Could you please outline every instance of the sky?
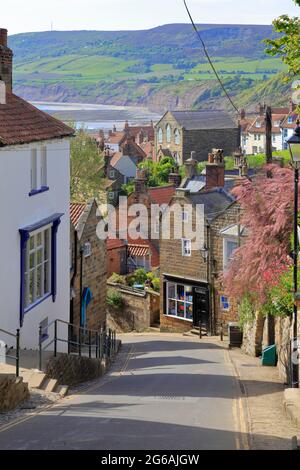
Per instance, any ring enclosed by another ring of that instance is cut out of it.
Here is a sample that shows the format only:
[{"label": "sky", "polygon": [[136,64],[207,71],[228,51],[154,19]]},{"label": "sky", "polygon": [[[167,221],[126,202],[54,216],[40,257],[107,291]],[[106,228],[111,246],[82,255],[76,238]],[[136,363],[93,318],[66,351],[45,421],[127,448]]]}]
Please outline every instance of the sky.
[{"label": "sky", "polygon": [[[188,23],[188,18],[182,0],[53,0],[49,1],[41,0],[10,0],[6,2],[1,0],[0,27],[9,29],[9,35],[24,32],[51,30],[51,22],[54,30],[122,30],[147,29],[157,26],[170,23]],[[299,16],[300,10],[291,0],[186,0],[196,23],[255,24],[271,24],[271,20],[284,13],[294,16]]]}]

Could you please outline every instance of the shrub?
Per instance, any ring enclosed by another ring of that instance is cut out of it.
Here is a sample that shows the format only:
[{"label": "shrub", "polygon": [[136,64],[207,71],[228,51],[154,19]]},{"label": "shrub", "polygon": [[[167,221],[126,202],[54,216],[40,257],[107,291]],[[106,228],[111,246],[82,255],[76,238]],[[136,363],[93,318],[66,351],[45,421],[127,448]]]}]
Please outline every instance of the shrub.
[{"label": "shrub", "polygon": [[154,278],[152,281],[153,286],[153,290],[157,292],[160,292],[160,279],[158,278]]},{"label": "shrub", "polygon": [[133,273],[127,276],[126,280],[129,285],[132,286],[135,284],[144,284],[147,278],[147,274],[145,270],[143,268],[139,268]]},{"label": "shrub", "polygon": [[109,289],[107,295],[107,304],[112,307],[116,309],[123,309],[124,307],[124,300],[121,294],[118,292],[111,289]]},{"label": "shrub", "polygon": [[113,273],[111,277],[107,280],[110,282],[119,284],[126,285],[126,279],[125,277],[120,275],[121,274]]}]

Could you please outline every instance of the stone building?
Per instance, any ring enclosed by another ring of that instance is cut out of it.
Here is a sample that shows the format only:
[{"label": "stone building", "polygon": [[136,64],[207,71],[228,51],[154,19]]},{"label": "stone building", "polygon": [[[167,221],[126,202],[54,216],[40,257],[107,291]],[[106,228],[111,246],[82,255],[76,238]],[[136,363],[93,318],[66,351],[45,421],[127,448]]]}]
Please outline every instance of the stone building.
[{"label": "stone building", "polygon": [[71,288],[70,323],[89,329],[99,330],[106,320],[106,291],[107,271],[106,256],[107,258],[106,242],[99,239],[96,233],[96,229],[100,219],[98,212],[98,207],[95,200],[91,200],[86,204],[70,203],[71,230],[71,267],[70,265]]},{"label": "stone building", "polygon": [[205,161],[209,152],[213,147],[222,148],[224,151],[224,155],[231,155],[240,145],[240,129],[238,124],[228,114],[223,111],[197,110],[199,111],[168,111],[155,126],[155,144],[156,158],[159,159],[162,155],[171,154],[180,166],[190,157],[191,151],[195,151],[197,161]]},{"label": "stone building", "polygon": [[[227,269],[234,251],[242,242],[245,233],[244,229],[240,224],[240,208],[233,197],[224,187],[224,168],[221,160],[217,158],[214,162],[208,164],[207,173],[209,181],[218,181],[218,187],[209,186],[195,191],[182,187],[177,190],[170,203],[171,239],[160,239],[161,304],[160,315],[161,329],[166,331],[187,331],[199,325],[200,321],[207,326],[208,331],[213,334],[218,332],[221,322],[225,325],[230,321],[237,320],[237,310],[235,305],[225,296],[222,285],[221,274]],[[192,239],[186,237],[184,231],[181,239],[174,236],[174,228],[181,228],[186,224],[196,229],[196,208],[198,204],[204,208],[204,216],[201,229],[204,236],[196,248],[192,246]],[[172,210],[176,203],[180,209],[177,216]],[[186,209],[191,207],[191,213]]]}]

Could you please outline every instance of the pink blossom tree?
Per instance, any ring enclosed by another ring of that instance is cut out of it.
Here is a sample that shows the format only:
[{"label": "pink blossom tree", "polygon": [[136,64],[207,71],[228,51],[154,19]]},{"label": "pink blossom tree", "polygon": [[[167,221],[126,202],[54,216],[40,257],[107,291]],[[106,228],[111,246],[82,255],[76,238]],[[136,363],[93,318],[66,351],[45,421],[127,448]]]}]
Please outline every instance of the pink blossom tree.
[{"label": "pink blossom tree", "polygon": [[291,248],[291,234],[293,230],[293,171],[290,167],[281,168],[275,165],[267,165],[261,174],[252,181],[247,181],[233,190],[236,197],[243,210],[241,222],[246,228],[247,236],[241,247],[236,250],[228,271],[224,275],[223,281],[228,295],[233,296],[239,301],[246,295],[261,304],[265,302],[271,289],[279,283],[281,276],[290,268],[292,261],[290,256]]}]

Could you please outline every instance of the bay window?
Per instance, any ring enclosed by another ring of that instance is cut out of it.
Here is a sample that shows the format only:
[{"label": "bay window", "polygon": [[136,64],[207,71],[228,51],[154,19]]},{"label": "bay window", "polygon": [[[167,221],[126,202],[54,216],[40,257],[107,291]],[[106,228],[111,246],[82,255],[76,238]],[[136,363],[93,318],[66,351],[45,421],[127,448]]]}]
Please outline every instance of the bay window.
[{"label": "bay window", "polygon": [[193,320],[193,289],[191,286],[187,286],[183,284],[179,284],[174,282],[167,282],[166,289],[167,298],[166,301],[166,310],[165,314],[169,316],[174,316],[183,319],[191,321]]}]

